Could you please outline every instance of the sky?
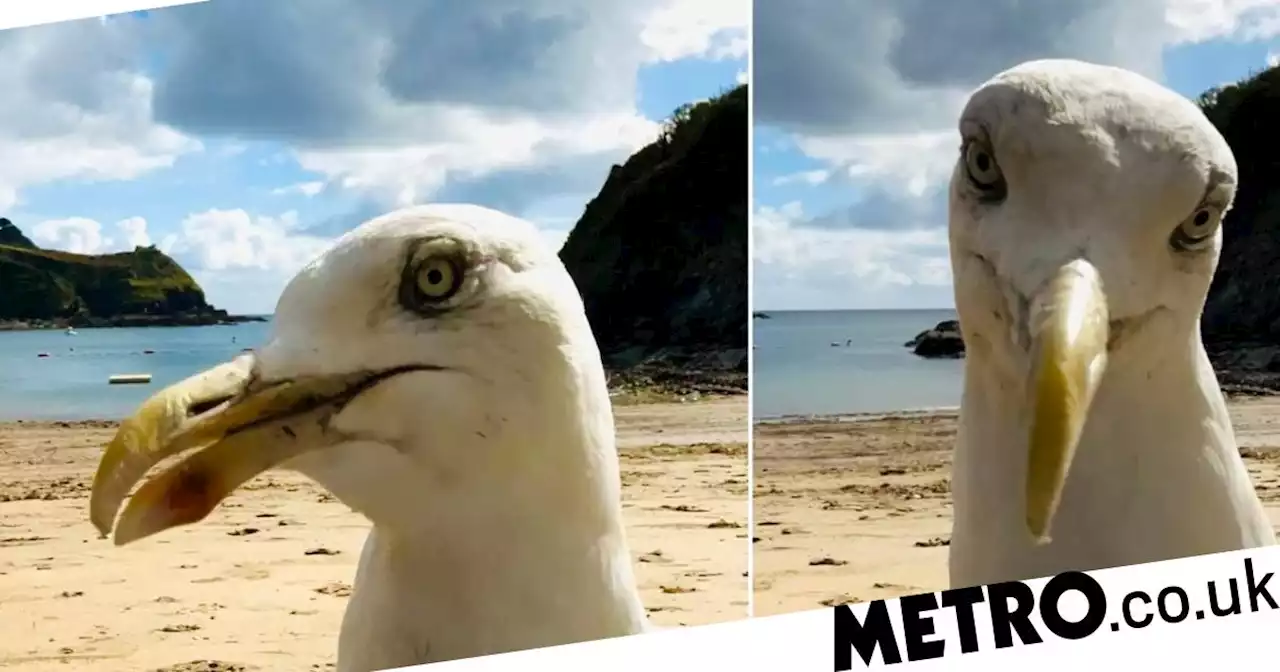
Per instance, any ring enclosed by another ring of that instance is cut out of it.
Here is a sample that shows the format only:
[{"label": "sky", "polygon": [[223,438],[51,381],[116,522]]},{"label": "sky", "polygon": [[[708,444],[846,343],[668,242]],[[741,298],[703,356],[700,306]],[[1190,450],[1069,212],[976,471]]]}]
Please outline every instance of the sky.
[{"label": "sky", "polygon": [[1054,57],[1074,58],[1128,68],[1152,78],[1189,97],[1248,76],[1280,58],[1280,0],[928,0],[755,0],[752,74],[754,103],[753,308],[764,310],[947,308],[954,306],[946,234],[946,186],[960,146],[955,123],[968,93],[995,74],[1022,61]]},{"label": "sky", "polygon": [[211,304],[241,314],[271,313],[285,283],[342,232],[393,208],[424,202],[472,202],[531,219],[557,247],[614,165],[656,137],[660,124],[678,105],[710,97],[746,79],[750,6],[741,0],[217,0],[202,4],[0,32],[0,157],[0,211],[42,247],[86,253],[114,252],[152,243],[173,256],[201,283]]}]

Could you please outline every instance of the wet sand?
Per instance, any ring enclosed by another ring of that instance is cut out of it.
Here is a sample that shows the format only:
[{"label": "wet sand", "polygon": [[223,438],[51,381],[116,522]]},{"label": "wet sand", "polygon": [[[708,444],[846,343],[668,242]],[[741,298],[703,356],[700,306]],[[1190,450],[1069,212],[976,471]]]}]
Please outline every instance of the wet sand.
[{"label": "wet sand", "polygon": [[[954,411],[839,422],[833,418],[756,425],[755,446],[755,615],[761,616],[938,590],[947,588],[947,552],[951,523],[949,474],[956,422]],[[1280,523],[1280,398],[1233,401],[1230,405],[1242,453],[1274,523]]]},{"label": "wet sand", "polygon": [[[0,665],[16,672],[156,670],[332,670],[340,621],[368,523],[305,478],[284,472],[262,476],[231,497],[205,521],[120,549],[99,538],[87,519],[88,490],[101,448],[110,439],[115,425],[107,422],[0,424]],[[654,623],[661,626],[697,625],[746,617],[747,402],[740,397],[699,403],[622,406],[617,411],[626,514],[644,600]]]}]

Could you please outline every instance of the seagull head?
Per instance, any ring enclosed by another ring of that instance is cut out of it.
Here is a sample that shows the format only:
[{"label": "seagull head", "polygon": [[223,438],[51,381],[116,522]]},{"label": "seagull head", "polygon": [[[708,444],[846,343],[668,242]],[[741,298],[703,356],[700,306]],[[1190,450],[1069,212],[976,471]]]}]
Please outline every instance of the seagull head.
[{"label": "seagull head", "polygon": [[1066,60],[1029,61],[996,76],[971,95],[960,120],[962,143],[950,186],[949,228],[957,307],[970,360],[1028,399],[1027,525],[1033,538],[1044,542],[1096,389],[1106,374],[1158,365],[1161,358],[1199,343],[1198,323],[1221,247],[1220,224],[1234,197],[1237,171],[1232,152],[1222,136],[1191,101],[1142,76],[1122,69]]},{"label": "seagull head", "polygon": [[[397,211],[369,221],[344,236],[286,285],[275,314],[272,334],[265,346],[163,389],[124,421],[102,457],[92,490],[91,520],[119,545],[204,518],[227,496],[258,474],[277,466],[301,471],[377,524],[393,528],[441,516],[424,510],[422,493],[462,493],[454,512],[481,506],[483,493],[503,492],[508,514],[519,515],[520,506],[553,502],[565,510],[606,518],[617,490],[612,414],[599,354],[575,285],[556,255],[530,223],[485,208],[465,205],[428,205]],[[183,459],[142,484],[116,519],[129,491],[154,466],[173,455]]]}]

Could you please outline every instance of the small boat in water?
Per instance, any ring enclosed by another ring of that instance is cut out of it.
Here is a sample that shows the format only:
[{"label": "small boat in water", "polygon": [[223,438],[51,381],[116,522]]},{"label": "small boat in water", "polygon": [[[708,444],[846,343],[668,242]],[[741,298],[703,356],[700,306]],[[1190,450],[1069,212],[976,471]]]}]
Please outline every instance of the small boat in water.
[{"label": "small boat in water", "polygon": [[74,328],[68,327],[65,333],[69,336],[73,336],[78,335],[78,333]]},{"label": "small boat in water", "polygon": [[152,378],[151,374],[121,374],[108,377],[108,383],[112,385],[129,384],[146,384],[150,383]]}]

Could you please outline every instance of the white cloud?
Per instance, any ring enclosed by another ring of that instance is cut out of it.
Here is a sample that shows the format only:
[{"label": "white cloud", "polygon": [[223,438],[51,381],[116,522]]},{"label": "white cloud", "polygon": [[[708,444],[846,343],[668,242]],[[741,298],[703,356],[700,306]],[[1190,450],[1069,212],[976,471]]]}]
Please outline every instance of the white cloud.
[{"label": "white cloud", "polygon": [[241,269],[257,269],[291,276],[327,248],[332,240],[298,232],[297,213],[292,211],[276,216],[253,216],[241,209],[227,210],[212,209],[189,215],[181,222],[177,233],[167,236],[160,246],[165,252],[189,261],[193,268],[214,271]]},{"label": "white cloud", "polygon": [[749,77],[748,71],[744,69],[735,74],[735,82],[738,84],[744,84],[748,83]]},{"label": "white cloud", "polygon": [[290,185],[278,188],[272,190],[272,195],[290,195],[299,194],[309,197],[313,197],[319,194],[324,188],[326,184],[322,181],[309,181]]},{"label": "white cloud", "polygon": [[[17,203],[23,187],[63,179],[129,179],[172,164],[180,155],[205,149],[194,137],[211,137],[210,156],[236,156],[255,140],[278,142],[288,147],[282,154],[320,172],[323,180],[282,187],[273,193],[312,195],[331,185],[391,206],[433,199],[454,180],[475,182],[515,171],[542,171],[579,190],[583,181],[596,183],[609,166],[657,136],[657,126],[636,111],[636,76],[644,63],[689,58],[745,58],[750,0],[648,0],[601,4],[591,0],[532,0],[516,4],[460,3],[429,7],[414,3],[367,0],[330,0],[319,13],[298,13],[284,3],[212,3],[157,13],[145,21],[80,22],[14,32],[0,43],[0,85],[7,93],[0,115],[0,211]],[[483,56],[453,45],[484,38],[501,39],[504,48]],[[156,48],[169,56],[158,70],[149,55]],[[233,81],[238,87],[207,86],[208,81]],[[448,58],[449,68],[421,67]],[[471,184],[472,196],[484,203],[480,187]],[[224,58],[229,48],[243,58]],[[593,163],[571,160],[597,156]]]},{"label": "white cloud", "polygon": [[785,175],[775,178],[772,183],[776,186],[783,186],[793,184],[806,184],[811,186],[815,186],[823,183],[829,180],[831,176],[831,171],[826,169],[818,169]]},{"label": "white cloud", "polygon": [[820,137],[797,137],[797,145],[806,155],[829,164],[851,180],[867,185],[879,187],[893,192],[920,196],[948,179],[956,158],[958,143],[958,131],[948,129],[943,130],[877,135],[873,134]]},{"label": "white cloud", "polygon": [[[1280,0],[1101,0],[1003,4],[998,10],[982,0],[958,0],[946,4],[920,0],[855,5],[800,0],[790,3],[762,3],[756,8],[756,116],[782,131],[797,150],[819,163],[814,169],[774,178],[772,186],[806,184],[847,189],[845,210],[805,214],[798,205],[755,213],[756,294],[776,306],[890,307],[918,302],[948,304],[950,276],[945,237],[945,215],[939,199],[956,162],[958,137],[954,122],[971,90],[994,73],[1024,60],[1054,56],[1114,64],[1161,79],[1166,48],[1212,40],[1252,41],[1280,36]],[[1280,52],[1267,54],[1268,65],[1280,64]]]},{"label": "white cloud", "polygon": [[1280,0],[1167,0],[1165,20],[1173,28],[1172,43],[1196,43],[1219,38],[1230,38],[1250,41],[1270,38],[1280,34]]},{"label": "white cloud", "polygon": [[76,22],[6,31],[0,45],[0,90],[6,91],[4,104],[0,109],[0,171],[0,210],[12,209],[24,188],[59,180],[130,180],[151,171],[171,166],[179,156],[202,150],[201,143],[156,121],[152,104],[154,81],[135,68],[130,55],[135,46],[117,23]]},{"label": "white cloud", "polygon": [[659,125],[634,113],[584,116],[568,115],[551,121],[528,117],[502,118],[471,109],[454,109],[440,117],[448,130],[448,141],[402,145],[390,148],[360,148],[300,151],[297,156],[299,164],[306,170],[321,174],[342,188],[402,206],[429,199],[450,179],[476,178],[498,171],[540,166],[550,169],[559,161],[580,155],[607,152],[627,155],[654,140],[659,132]]},{"label": "white cloud", "polygon": [[132,250],[138,246],[146,246],[151,244],[147,228],[147,223],[142,217],[132,217],[115,223],[114,227],[118,235],[109,234],[98,221],[81,216],[39,222],[31,228],[33,242],[42,247],[82,254],[100,254]]},{"label": "white cloud", "polygon": [[[0,164],[0,210],[10,209],[18,203],[21,190],[27,187],[63,179],[102,180],[130,180],[152,171],[171,166],[180,155],[201,150],[199,142],[152,121],[150,107],[151,81],[142,76],[121,76],[112,102],[97,109],[85,109],[70,104],[24,99],[20,90],[5,102],[11,113],[0,115],[0,156],[6,157]],[[40,130],[2,123],[5,117],[20,114],[40,116]],[[0,87],[13,94],[15,90],[6,85],[6,73],[0,72]],[[0,60],[5,57],[6,50],[0,50]]]},{"label": "white cloud", "polygon": [[104,243],[101,226],[97,221],[85,218],[74,217],[64,219],[43,221],[35,225],[32,230],[32,239],[36,244],[46,248],[63,250],[80,254],[96,254],[104,247]]},{"label": "white cloud", "polygon": [[[0,212],[19,203],[26,187],[62,180],[129,180],[172,166],[185,155],[202,152],[210,159],[239,158],[236,164],[217,162],[218,175],[247,158],[245,149],[280,149],[259,164],[292,163],[317,175],[299,183],[276,182],[258,187],[277,195],[315,196],[330,189],[349,191],[360,208],[380,209],[445,198],[483,203],[520,213],[571,194],[576,213],[615,164],[656,137],[660,126],[637,111],[638,72],[646,64],[693,58],[744,58],[748,43],[749,0],[639,0],[607,4],[589,0],[539,0],[432,5],[374,0],[327,0],[314,12],[296,12],[295,0],[272,3],[206,3],[133,20],[64,24],[6,33],[0,43],[0,86],[7,94],[0,118]],[[107,226],[83,217],[42,222],[32,236],[54,245],[91,253],[126,248],[155,238],[201,281],[213,302],[238,306],[246,294],[267,294],[328,244],[329,239],[300,232],[294,215],[265,216],[234,208],[195,213],[162,231],[138,218]],[[543,229],[552,245],[561,245],[571,222]],[[491,37],[501,49],[474,51],[470,45]],[[524,189],[528,203],[509,195]],[[209,85],[234,80],[235,87]]]},{"label": "white cloud", "polygon": [[304,266],[328,248],[333,239],[308,234],[300,231],[297,213],[290,211],[277,216],[253,215],[242,209],[213,209],[188,215],[180,224],[177,232],[166,236],[159,245],[160,249],[178,260],[202,286],[210,303],[235,313],[259,314],[272,312],[277,298],[289,280]]},{"label": "white cloud", "polygon": [[750,3],[739,0],[668,0],[650,14],[641,32],[641,40],[650,51],[650,59],[657,61],[672,61],[693,57],[707,57],[715,59],[745,58],[749,49],[748,29],[750,14]]},{"label": "white cloud", "polygon": [[878,230],[858,228],[820,228],[806,225],[803,207],[799,202],[791,202],[779,208],[757,207],[753,221],[753,260],[756,264],[773,267],[786,275],[819,273],[825,277],[840,279],[835,286],[856,280],[861,291],[893,285],[921,285],[948,286],[951,282],[949,263],[946,253],[946,231],[938,228],[906,230]]},{"label": "white cloud", "polygon": [[138,247],[143,247],[151,245],[151,240],[148,232],[146,220],[140,217],[135,216],[116,223],[116,228],[122,233],[124,249],[132,249]]}]

